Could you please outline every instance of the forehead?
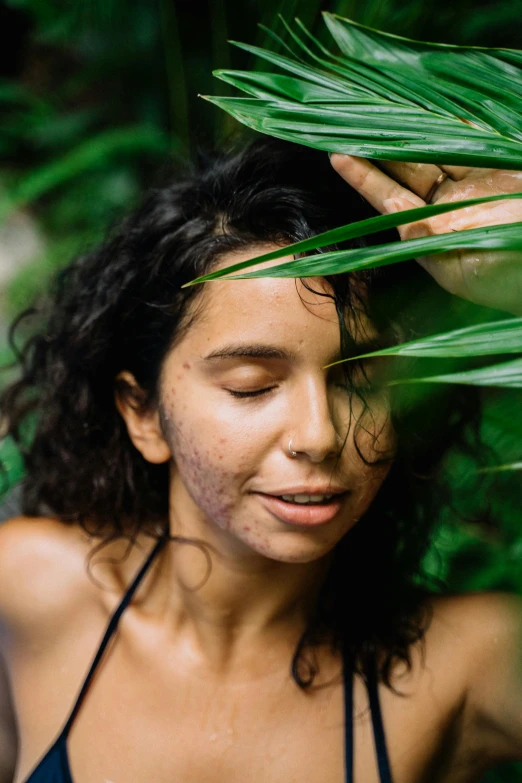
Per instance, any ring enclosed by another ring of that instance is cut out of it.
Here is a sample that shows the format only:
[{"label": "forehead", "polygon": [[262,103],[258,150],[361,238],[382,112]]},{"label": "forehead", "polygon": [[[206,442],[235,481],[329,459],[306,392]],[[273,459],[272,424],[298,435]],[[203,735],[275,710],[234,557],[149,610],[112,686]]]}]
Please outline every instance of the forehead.
[{"label": "forehead", "polygon": [[[244,280],[218,280],[204,284],[204,288],[197,300],[195,318],[182,342],[200,343],[204,346],[221,340],[240,339],[284,344],[295,350],[306,345],[308,350],[321,343],[328,351],[335,350],[339,343],[339,322],[331,288],[323,278],[310,278],[305,281],[291,278],[261,278]],[[226,255],[215,268],[223,268],[278,248],[265,245]],[[256,269],[277,265],[292,260],[292,256],[285,257],[260,265]]]}]

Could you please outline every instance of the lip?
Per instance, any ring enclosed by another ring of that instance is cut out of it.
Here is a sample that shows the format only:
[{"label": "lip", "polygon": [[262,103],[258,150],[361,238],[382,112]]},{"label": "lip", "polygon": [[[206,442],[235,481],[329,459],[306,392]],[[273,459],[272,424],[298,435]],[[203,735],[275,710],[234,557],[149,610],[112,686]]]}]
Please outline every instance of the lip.
[{"label": "lip", "polygon": [[[330,501],[316,505],[300,505],[290,503],[272,495],[261,493],[256,493],[266,509],[280,520],[288,524],[303,527],[312,527],[325,524],[333,520],[341,509],[344,497],[348,493],[344,491],[342,497],[338,491]],[[333,494],[332,487],[329,493],[316,491],[312,492],[300,488],[300,492],[292,491],[285,491],[280,494]]]},{"label": "lip", "polygon": [[330,485],[326,485],[321,487],[317,485],[293,485],[293,486],[271,491],[260,492],[259,494],[272,496],[293,495],[303,494],[310,495],[337,495],[344,494],[348,491],[347,489]]}]

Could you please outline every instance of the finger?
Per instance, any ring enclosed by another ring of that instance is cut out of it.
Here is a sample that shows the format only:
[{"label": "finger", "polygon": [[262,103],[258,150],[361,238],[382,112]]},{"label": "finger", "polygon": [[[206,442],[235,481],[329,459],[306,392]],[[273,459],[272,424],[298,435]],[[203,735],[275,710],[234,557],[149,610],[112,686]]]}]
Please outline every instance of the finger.
[{"label": "finger", "polygon": [[457,166],[449,166],[441,165],[440,169],[446,173],[455,181],[459,181],[465,178],[472,172],[478,170],[471,167]]},{"label": "finger", "polygon": [[446,196],[450,196],[454,192],[455,184],[455,180],[452,179],[447,172],[441,172],[441,175],[439,179],[434,185],[428,196],[427,203],[431,204],[435,204]]},{"label": "finger", "polygon": [[389,161],[380,161],[379,164],[383,169],[421,198],[425,200],[432,191],[436,182],[440,179],[442,172],[441,168],[433,164],[416,163]]},{"label": "finger", "polygon": [[366,159],[336,153],[331,156],[331,162],[334,169],[342,176],[344,180],[362,195],[376,209],[382,213],[386,211],[383,201],[399,197],[405,198],[411,201],[411,207],[426,205],[422,199],[389,177]]},{"label": "finger", "polygon": [[[433,234],[429,221],[424,220],[413,222],[398,226],[397,229],[402,240],[412,239],[429,236]],[[391,214],[412,209],[416,207],[410,200],[403,197],[396,197],[394,198],[386,199],[383,206],[386,213]]]}]

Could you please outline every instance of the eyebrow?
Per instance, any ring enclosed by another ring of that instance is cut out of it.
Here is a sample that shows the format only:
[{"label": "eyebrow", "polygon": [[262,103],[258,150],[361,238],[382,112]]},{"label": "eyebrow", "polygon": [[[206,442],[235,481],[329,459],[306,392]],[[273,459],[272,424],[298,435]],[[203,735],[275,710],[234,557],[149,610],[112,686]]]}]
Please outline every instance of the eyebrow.
[{"label": "eyebrow", "polygon": [[[295,352],[273,346],[261,344],[239,344],[231,344],[215,350],[203,357],[204,361],[223,360],[237,358],[248,358],[266,360],[295,361],[298,358]],[[346,358],[352,358],[379,350],[388,346],[384,341],[377,338],[360,343],[353,343]],[[329,362],[325,366],[341,361],[341,357],[337,356]]]},{"label": "eyebrow", "polygon": [[205,361],[219,359],[242,358],[249,358],[271,360],[283,360],[290,361],[296,359],[296,353],[272,346],[260,344],[232,344],[215,350],[203,357]]}]

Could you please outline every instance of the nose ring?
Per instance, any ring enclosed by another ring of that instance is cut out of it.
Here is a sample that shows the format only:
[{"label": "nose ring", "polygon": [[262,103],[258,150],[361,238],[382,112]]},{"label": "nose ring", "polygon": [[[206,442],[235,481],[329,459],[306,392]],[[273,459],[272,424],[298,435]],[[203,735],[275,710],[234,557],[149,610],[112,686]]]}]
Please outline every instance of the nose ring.
[{"label": "nose ring", "polygon": [[289,455],[293,458],[297,457],[297,452],[292,450],[291,443],[292,445],[292,439],[294,438],[291,438],[288,445],[288,449]]}]

